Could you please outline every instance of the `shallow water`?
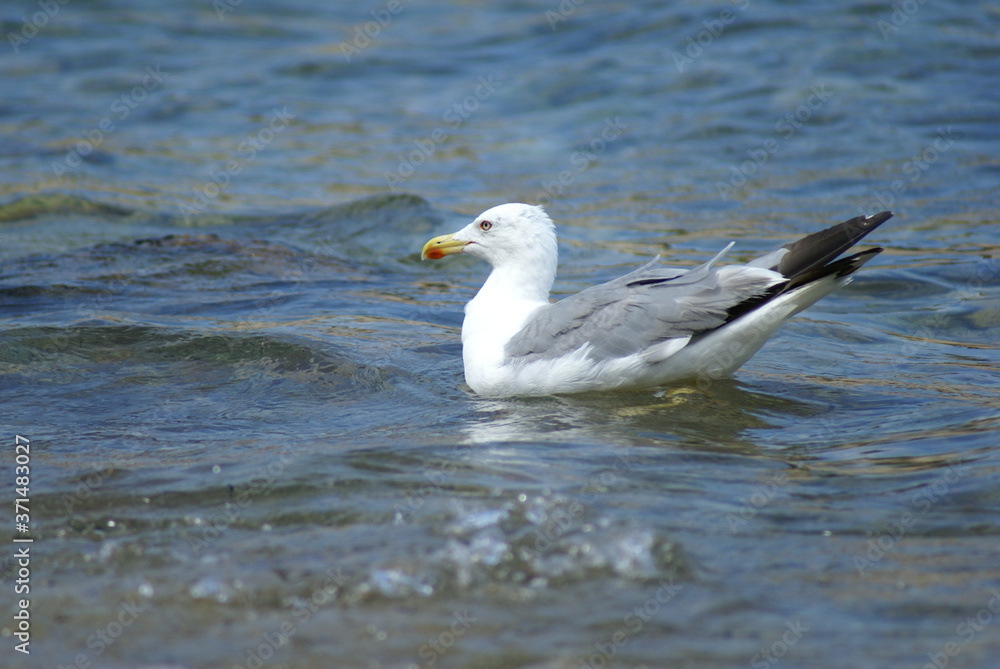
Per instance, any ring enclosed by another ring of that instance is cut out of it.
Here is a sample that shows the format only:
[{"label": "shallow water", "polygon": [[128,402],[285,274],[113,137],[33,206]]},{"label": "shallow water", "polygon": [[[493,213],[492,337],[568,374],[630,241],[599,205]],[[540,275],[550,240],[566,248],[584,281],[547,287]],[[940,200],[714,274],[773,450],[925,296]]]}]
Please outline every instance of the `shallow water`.
[{"label": "shallow water", "polygon": [[[783,2],[595,4],[516,2],[477,7],[445,2],[318,7],[313,3],[67,3],[31,32],[38,3],[24,2],[0,15],[10,51],[0,63],[4,141],[0,151],[0,417],[10,463],[0,489],[13,507],[16,434],[30,440],[30,656],[17,653],[16,543],[0,553],[2,666],[51,667],[728,667],[993,666],[1000,649],[1000,471],[998,163],[1000,153],[998,13],[984,4],[851,2],[821,10]],[[561,228],[560,295],[615,277],[657,253],[690,267],[734,239],[741,259],[857,213],[890,208],[897,214],[870,241],[887,249],[847,287],[788,323],[732,380],[639,392],[506,400],[477,399],[461,382],[460,311],[486,274],[467,257],[421,264],[420,245],[497,202],[544,201]]]}]

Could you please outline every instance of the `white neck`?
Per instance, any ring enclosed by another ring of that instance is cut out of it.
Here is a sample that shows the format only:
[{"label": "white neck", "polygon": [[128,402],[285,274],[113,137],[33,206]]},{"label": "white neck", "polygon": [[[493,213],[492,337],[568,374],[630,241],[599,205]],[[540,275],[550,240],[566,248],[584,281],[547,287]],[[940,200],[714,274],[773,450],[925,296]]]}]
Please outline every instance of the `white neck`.
[{"label": "white neck", "polygon": [[474,336],[493,341],[505,342],[523,327],[530,313],[539,307],[549,303],[549,291],[554,280],[555,270],[536,262],[528,268],[522,265],[516,268],[508,266],[494,269],[475,297],[465,307],[466,316],[463,328],[463,342]]},{"label": "white neck", "polygon": [[547,303],[556,272],[555,260],[543,259],[534,259],[529,262],[518,263],[515,265],[509,264],[494,269],[476,296],[490,295],[490,299]]}]

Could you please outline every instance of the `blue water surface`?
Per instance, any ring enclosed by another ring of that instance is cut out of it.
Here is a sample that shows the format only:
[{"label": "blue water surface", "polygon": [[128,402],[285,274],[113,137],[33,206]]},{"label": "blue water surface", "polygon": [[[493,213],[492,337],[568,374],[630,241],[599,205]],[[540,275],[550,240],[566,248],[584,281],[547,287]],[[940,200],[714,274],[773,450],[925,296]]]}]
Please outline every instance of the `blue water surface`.
[{"label": "blue water surface", "polygon": [[[1,562],[0,665],[31,667],[356,667],[395,669],[418,667],[993,667],[1000,652],[1000,402],[998,184],[1000,180],[1000,14],[986,3],[851,0],[823,5],[764,0],[611,3],[583,1],[315,3],[237,0],[18,2],[0,8],[0,124],[0,436],[7,444],[0,490],[10,515]],[[735,239],[730,258],[744,259],[856,214],[891,209],[896,215],[866,240],[885,249],[851,284],[794,319],[732,379],[639,392],[508,400],[478,399],[462,382],[460,312],[488,271],[469,257],[421,264],[420,246],[497,203],[542,202],[559,225],[561,259],[556,298],[619,275],[656,255],[692,267]],[[30,531],[15,526],[16,441],[30,442]],[[30,545],[30,654],[20,653],[17,549]]]}]

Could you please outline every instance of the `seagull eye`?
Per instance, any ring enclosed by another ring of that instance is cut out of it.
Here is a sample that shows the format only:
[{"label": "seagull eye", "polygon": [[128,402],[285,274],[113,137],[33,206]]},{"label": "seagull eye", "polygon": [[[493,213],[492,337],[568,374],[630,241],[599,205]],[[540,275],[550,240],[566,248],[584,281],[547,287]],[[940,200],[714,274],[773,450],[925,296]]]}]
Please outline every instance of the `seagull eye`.
[{"label": "seagull eye", "polygon": [[488,220],[484,220],[479,224],[480,229],[484,231],[488,231],[492,228],[493,224],[489,221]]}]

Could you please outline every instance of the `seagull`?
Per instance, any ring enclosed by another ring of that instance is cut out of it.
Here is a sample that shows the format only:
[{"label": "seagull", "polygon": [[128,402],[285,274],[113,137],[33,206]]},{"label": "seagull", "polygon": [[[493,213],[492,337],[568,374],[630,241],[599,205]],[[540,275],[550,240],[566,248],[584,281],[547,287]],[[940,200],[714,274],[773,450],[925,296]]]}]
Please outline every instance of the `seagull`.
[{"label": "seagull", "polygon": [[466,306],[461,335],[466,383],[476,394],[487,397],[534,396],[583,392],[654,388],[679,381],[722,379],[743,365],[788,319],[852,280],[852,274],[883,249],[876,247],[838,258],[893,214],[889,211],[854,218],[794,241],[745,264],[718,264],[736,242],[732,242],[710,260],[689,270],[661,266],[659,256],[631,273],[552,303],[548,297],[556,275],[558,255],[555,225],[542,207],[518,202],[491,207],[460,231],[431,239],[422,247],[421,258],[434,260],[462,252],[490,263],[493,270],[474,298]]}]

